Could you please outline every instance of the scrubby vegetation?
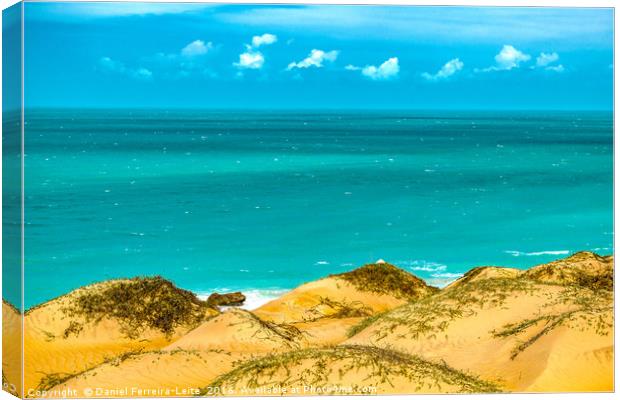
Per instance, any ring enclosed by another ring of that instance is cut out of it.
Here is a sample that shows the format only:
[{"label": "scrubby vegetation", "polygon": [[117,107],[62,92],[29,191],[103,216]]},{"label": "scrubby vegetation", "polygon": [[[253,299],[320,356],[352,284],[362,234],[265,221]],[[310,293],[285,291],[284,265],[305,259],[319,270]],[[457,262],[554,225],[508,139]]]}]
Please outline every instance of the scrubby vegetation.
[{"label": "scrubby vegetation", "polygon": [[68,327],[64,330],[63,334],[63,338],[65,339],[69,338],[72,334],[76,336],[78,336],[80,332],[84,329],[83,325],[76,321],[71,321]]},{"label": "scrubby vegetation", "polygon": [[254,331],[254,337],[261,340],[282,341],[289,347],[296,348],[299,344],[299,340],[303,338],[303,333],[295,326],[287,324],[280,324],[263,320],[259,318],[251,312],[240,310],[231,310],[230,313],[237,313],[241,320],[240,322],[231,323],[230,326],[238,326],[240,331]]},{"label": "scrubby vegetation", "polygon": [[613,259],[610,257],[603,257],[593,253],[584,251],[576,253],[567,258],[534,267],[524,272],[524,277],[535,281],[546,282],[553,282],[566,285],[576,285],[596,290],[613,290]]},{"label": "scrubby vegetation", "polygon": [[357,324],[351,327],[347,332],[347,337],[352,337],[365,329],[370,326],[381,318],[390,311],[384,311],[384,312],[373,315],[366,318]]},{"label": "scrubby vegetation", "polygon": [[613,273],[611,270],[603,274],[597,275],[578,275],[576,278],[575,283],[579,286],[587,288],[596,291],[606,290],[607,291],[613,291],[614,287],[613,277]]},{"label": "scrubby vegetation", "polygon": [[[501,330],[493,331],[493,335],[497,337],[509,337],[513,336],[518,338],[525,336],[518,343],[512,351],[511,358],[514,359],[521,353],[542,337],[560,326],[569,326],[573,322],[581,321],[599,335],[609,335],[613,327],[613,320],[607,317],[613,314],[613,292],[594,290],[576,285],[567,285],[559,295],[550,301],[541,305],[541,315],[504,326]],[[559,304],[568,305],[572,309],[562,312],[552,312],[554,306]]]},{"label": "scrubby vegetation", "polygon": [[321,297],[319,303],[308,310],[304,319],[306,322],[315,321],[324,318],[345,318],[366,317],[372,315],[373,311],[370,307],[359,301],[346,302],[346,301],[341,302],[325,297]]},{"label": "scrubby vegetation", "polygon": [[464,393],[499,392],[499,387],[494,384],[456,370],[442,363],[434,363],[415,356],[369,346],[339,346],[329,348],[299,350],[252,360],[243,364],[234,370],[219,377],[208,386],[209,390],[203,389],[202,394],[213,393],[213,388],[231,389],[237,386],[252,389],[268,386],[292,387],[339,385],[350,388],[348,392],[332,394],[346,394],[367,393],[363,388],[374,387],[393,387],[396,380],[404,380],[414,387],[416,391],[428,391],[445,389],[446,385],[451,387],[450,391]]},{"label": "scrubby vegetation", "polygon": [[[67,315],[75,317],[83,317],[88,322],[96,323],[105,318],[117,319],[121,325],[124,334],[131,338],[137,338],[147,329],[157,330],[168,336],[172,335],[177,327],[182,326],[194,327],[211,315],[212,309],[204,302],[199,299],[191,292],[178,288],[171,282],[160,277],[135,278],[130,280],[114,281],[100,290],[86,290],[76,296],[63,310]],[[78,326],[70,324],[65,333],[66,338],[72,333],[77,334],[80,330]]]},{"label": "scrubby vegetation", "polygon": [[40,381],[37,387],[37,391],[38,390],[46,391],[51,389],[56,386],[60,385],[78,375],[78,374],[51,373],[44,376]]},{"label": "scrubby vegetation", "polygon": [[[540,330],[518,344],[513,353],[514,358],[541,337],[559,326],[564,325],[578,318],[585,319],[588,325],[595,327],[598,334],[608,334],[612,324],[600,316],[608,312],[613,300],[613,272],[610,258],[598,256],[592,253],[582,252],[565,259],[539,266],[516,277],[492,277],[478,280],[474,279],[484,271],[485,267],[475,268],[466,273],[457,285],[444,290],[432,296],[417,300],[380,315],[370,317],[350,329],[349,334],[352,336],[371,326],[373,327],[373,339],[380,341],[397,331],[400,338],[417,339],[421,337],[433,338],[445,331],[454,319],[475,315],[480,309],[492,307],[497,308],[502,307],[507,298],[517,295],[541,295],[540,313],[536,318],[519,322],[492,333],[498,337],[504,337],[519,334],[534,326],[541,326]],[[560,304],[571,309],[567,312],[553,312],[553,307]],[[554,296],[546,288],[556,288]]]},{"label": "scrubby vegetation", "polygon": [[388,295],[407,300],[412,300],[427,296],[440,290],[434,286],[429,286],[421,279],[393,265],[386,263],[379,263],[377,264],[368,264],[349,272],[333,275],[331,277],[342,279],[350,283],[359,290]]}]

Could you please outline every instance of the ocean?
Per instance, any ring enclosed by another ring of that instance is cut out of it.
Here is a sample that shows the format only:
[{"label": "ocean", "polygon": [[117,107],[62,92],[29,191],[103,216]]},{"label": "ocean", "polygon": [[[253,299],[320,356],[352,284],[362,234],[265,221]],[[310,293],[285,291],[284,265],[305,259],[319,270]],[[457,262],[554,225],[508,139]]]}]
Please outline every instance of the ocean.
[{"label": "ocean", "polygon": [[31,307],[86,284],[113,278],[160,275],[204,297],[213,291],[243,290],[251,295],[252,307],[300,284],[382,258],[440,287],[475,266],[496,265],[524,268],[566,256],[581,249],[613,254],[613,135],[612,112],[302,111],[102,110],[25,110],[25,308]]}]

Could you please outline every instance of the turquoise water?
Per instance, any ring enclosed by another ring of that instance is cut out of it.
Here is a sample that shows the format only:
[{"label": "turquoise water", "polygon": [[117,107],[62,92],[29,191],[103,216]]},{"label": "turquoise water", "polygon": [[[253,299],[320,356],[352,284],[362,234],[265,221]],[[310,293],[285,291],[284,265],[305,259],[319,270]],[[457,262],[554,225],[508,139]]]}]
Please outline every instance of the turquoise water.
[{"label": "turquoise water", "polygon": [[612,114],[588,112],[272,112],[31,110],[26,113],[25,203],[26,308],[92,282],[112,278],[159,274],[186,288],[202,294],[218,289],[279,290],[382,258],[440,286],[476,265],[503,265],[523,268],[584,249],[610,255],[613,250]]}]

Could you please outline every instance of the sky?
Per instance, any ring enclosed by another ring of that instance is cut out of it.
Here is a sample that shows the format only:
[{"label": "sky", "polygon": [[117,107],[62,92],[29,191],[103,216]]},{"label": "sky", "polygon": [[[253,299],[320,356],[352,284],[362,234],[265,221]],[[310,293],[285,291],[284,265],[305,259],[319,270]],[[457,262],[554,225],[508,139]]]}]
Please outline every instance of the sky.
[{"label": "sky", "polygon": [[479,109],[611,110],[613,106],[613,9],[378,6],[280,5],[219,5],[168,3],[47,3],[25,3],[25,107],[272,109]]}]

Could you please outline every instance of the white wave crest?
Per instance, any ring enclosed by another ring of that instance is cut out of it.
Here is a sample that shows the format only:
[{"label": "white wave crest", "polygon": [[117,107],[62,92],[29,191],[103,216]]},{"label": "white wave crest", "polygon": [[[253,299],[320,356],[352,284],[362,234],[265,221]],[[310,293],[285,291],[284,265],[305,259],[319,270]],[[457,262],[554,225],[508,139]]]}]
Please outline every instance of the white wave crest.
[{"label": "white wave crest", "polygon": [[524,256],[532,256],[553,255],[566,255],[570,253],[570,251],[568,250],[553,250],[533,252],[524,252],[512,250],[503,251],[515,257]]},{"label": "white wave crest", "polygon": [[395,265],[406,268],[412,271],[435,272],[439,272],[447,270],[447,266],[443,264],[435,262],[423,260],[401,260],[393,262]]}]

